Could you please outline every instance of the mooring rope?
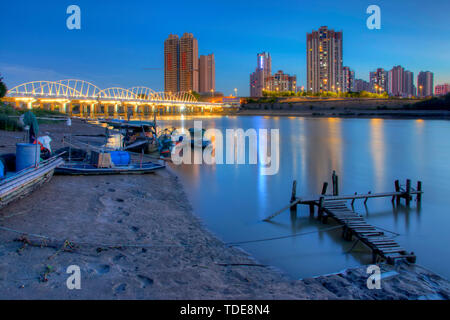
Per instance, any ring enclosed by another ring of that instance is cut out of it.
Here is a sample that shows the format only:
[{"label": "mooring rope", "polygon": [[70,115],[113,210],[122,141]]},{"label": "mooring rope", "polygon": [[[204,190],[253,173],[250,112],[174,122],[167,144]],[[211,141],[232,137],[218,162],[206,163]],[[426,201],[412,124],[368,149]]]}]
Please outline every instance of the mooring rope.
[{"label": "mooring rope", "polygon": [[254,240],[241,241],[237,242],[233,242],[225,243],[225,245],[230,246],[234,246],[242,244],[252,243],[259,242],[276,240],[295,237],[305,235],[323,232],[329,231],[345,227],[342,225],[338,225],[340,226],[334,226],[329,228],[325,228],[314,231],[306,232],[302,233],[298,233],[291,235],[282,236],[269,238],[266,238]]},{"label": "mooring rope", "polygon": [[[96,247],[111,248],[155,248],[186,247],[197,246],[193,244],[115,244],[95,243],[79,241],[69,241],[76,245],[84,245]],[[230,247],[237,246],[243,244],[259,242],[277,240],[311,234],[329,231],[341,228],[344,226],[334,226],[329,228],[324,228],[319,230],[283,236],[259,239],[254,240],[250,240],[235,242],[229,242],[223,244]],[[56,242],[65,242],[70,240],[63,240],[40,234],[36,234],[0,226],[0,230],[2,230],[19,234],[33,237]]]}]

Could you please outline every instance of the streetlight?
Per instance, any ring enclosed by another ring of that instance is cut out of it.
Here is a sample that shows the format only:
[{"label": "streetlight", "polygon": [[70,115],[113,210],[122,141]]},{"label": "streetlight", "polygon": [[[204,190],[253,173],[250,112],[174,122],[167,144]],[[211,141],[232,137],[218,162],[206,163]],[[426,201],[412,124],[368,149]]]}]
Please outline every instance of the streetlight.
[{"label": "streetlight", "polygon": [[236,98],[237,96],[237,88],[234,88],[235,96]]}]

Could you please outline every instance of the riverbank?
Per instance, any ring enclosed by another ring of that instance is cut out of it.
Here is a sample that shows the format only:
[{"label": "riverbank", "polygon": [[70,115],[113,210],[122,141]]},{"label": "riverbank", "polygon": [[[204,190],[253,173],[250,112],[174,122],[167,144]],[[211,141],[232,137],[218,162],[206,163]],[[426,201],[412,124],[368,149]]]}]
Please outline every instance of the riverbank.
[{"label": "riverbank", "polygon": [[[336,274],[301,280],[291,280],[280,271],[260,264],[240,249],[227,246],[208,231],[197,217],[177,177],[169,169],[148,175],[132,176],[68,177],[58,176],[29,196],[0,210],[0,299],[422,299],[450,299],[450,285],[447,280],[419,266],[402,264],[397,267],[391,277],[382,280],[382,290],[369,290],[366,285],[368,277],[365,266]],[[54,149],[62,147],[62,138],[70,132],[64,123],[41,125],[41,133],[50,132],[53,139],[52,145]],[[0,132],[0,153],[13,152],[15,143],[23,140],[23,132]],[[66,286],[66,268],[71,265],[78,265],[81,270],[81,290],[68,290]],[[101,135],[106,131],[102,128],[74,119],[71,130],[73,135],[80,134]],[[392,272],[394,267],[383,266],[385,272]]]},{"label": "riverbank", "polygon": [[314,117],[332,117],[355,118],[381,118],[404,119],[450,119],[450,111],[444,110],[417,109],[413,107],[417,100],[409,99],[372,99],[350,98],[332,98],[328,99],[310,98],[287,98],[280,99],[275,102],[259,102],[244,104],[236,114],[238,115],[281,116]]}]

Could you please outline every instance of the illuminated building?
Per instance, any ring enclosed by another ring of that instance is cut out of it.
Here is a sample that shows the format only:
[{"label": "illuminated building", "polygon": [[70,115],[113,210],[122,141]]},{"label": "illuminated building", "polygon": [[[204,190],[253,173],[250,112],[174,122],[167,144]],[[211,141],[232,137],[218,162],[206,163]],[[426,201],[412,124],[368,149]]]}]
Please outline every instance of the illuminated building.
[{"label": "illuminated building", "polygon": [[211,93],[215,92],[215,66],[214,53],[209,55],[201,55],[199,59],[199,91],[202,93]]},{"label": "illuminated building", "polygon": [[343,33],[334,31],[324,26],[317,31],[312,31],[312,33],[307,33],[307,91],[311,91],[314,93],[325,91],[332,91],[337,92],[343,90],[342,81],[343,83]]},{"label": "illuminated building", "polygon": [[428,97],[433,96],[433,92],[434,86],[433,82],[434,82],[433,78],[433,73],[428,71],[424,71],[426,72],[421,72],[419,73],[417,78],[418,94],[419,97]]}]

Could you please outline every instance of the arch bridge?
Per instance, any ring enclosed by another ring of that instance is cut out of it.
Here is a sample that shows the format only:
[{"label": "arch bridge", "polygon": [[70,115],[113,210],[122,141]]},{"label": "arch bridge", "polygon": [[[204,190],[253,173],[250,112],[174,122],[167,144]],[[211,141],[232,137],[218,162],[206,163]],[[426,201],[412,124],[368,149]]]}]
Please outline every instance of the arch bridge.
[{"label": "arch bridge", "polygon": [[57,81],[34,81],[21,84],[9,90],[3,100],[13,105],[17,108],[25,108],[29,109],[40,108],[66,113],[72,115],[84,117],[112,117],[131,114],[133,116],[157,113],[162,114],[172,114],[223,111],[223,103],[214,103],[198,101],[191,92],[179,92],[175,93],[165,92],[157,92],[147,87],[132,87],[127,89],[118,87],[102,89],[87,81],[75,79],[66,79]]}]

